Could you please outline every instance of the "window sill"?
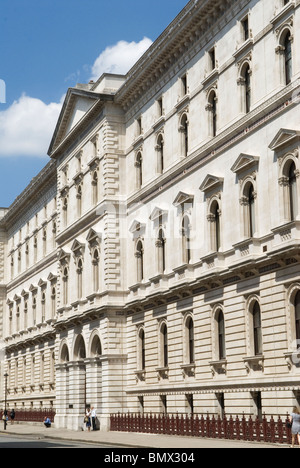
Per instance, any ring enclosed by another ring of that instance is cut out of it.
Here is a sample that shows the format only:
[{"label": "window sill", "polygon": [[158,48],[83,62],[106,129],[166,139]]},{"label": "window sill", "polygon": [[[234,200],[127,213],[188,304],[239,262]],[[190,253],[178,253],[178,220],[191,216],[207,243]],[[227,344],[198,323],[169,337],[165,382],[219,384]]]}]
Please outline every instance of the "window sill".
[{"label": "window sill", "polygon": [[243,358],[246,368],[248,374],[252,371],[256,372],[259,371],[263,372],[264,370],[264,356],[262,355],[257,355],[259,356],[245,357]]}]

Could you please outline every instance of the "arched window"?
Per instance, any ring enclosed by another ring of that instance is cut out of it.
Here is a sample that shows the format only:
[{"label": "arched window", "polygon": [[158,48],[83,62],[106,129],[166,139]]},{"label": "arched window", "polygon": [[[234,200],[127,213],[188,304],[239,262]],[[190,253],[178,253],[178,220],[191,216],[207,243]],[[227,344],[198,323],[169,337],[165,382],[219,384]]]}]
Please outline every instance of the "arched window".
[{"label": "arched window", "polygon": [[251,238],[255,236],[256,230],[256,193],[252,182],[248,182],[245,186],[243,192],[243,196],[240,201],[243,209],[244,225],[244,234],[246,238]]},{"label": "arched window", "polygon": [[82,188],[80,184],[77,188],[77,192],[76,196],[77,200],[77,216],[80,217],[82,213]]},{"label": "arched window", "polygon": [[91,356],[94,358],[100,357],[102,354],[102,348],[100,339],[98,335],[95,335],[92,341],[91,348]]},{"label": "arched window", "polygon": [[63,278],[62,276],[63,284],[63,304],[66,305],[68,304],[69,297],[68,299],[69,293],[69,272],[67,266],[63,271]]},{"label": "arched window", "polygon": [[76,340],[75,346],[74,349],[74,359],[77,361],[86,359],[86,349],[84,340],[82,336],[83,335],[79,335]]},{"label": "arched window", "polygon": [[191,259],[191,250],[190,241],[191,243],[190,234],[190,221],[188,216],[184,216],[182,223],[182,244],[183,262],[187,264],[189,264]]},{"label": "arched window", "polygon": [[217,314],[217,322],[218,342],[218,346],[219,360],[223,360],[226,359],[226,352],[225,331],[225,322],[224,315],[222,310],[219,310]]},{"label": "arched window", "polygon": [[139,240],[136,247],[136,255],[135,253],[137,260],[137,281],[138,283],[142,281],[144,278],[144,253],[143,242],[140,240]]},{"label": "arched window", "polygon": [[61,363],[65,363],[69,362],[69,350],[67,344],[64,344],[61,351],[60,357],[60,361]]},{"label": "arched window", "polygon": [[83,262],[81,258],[78,259],[77,268],[77,291],[78,299],[81,299],[83,294]]},{"label": "arched window", "polygon": [[288,177],[289,179],[289,192],[290,214],[290,219],[291,221],[295,221],[297,216],[298,208],[297,184],[296,170],[296,166],[294,162],[292,162],[290,166]]},{"label": "arched window", "polygon": [[300,290],[296,295],[294,302],[295,313],[295,317],[296,333],[297,347],[300,348]]},{"label": "arched window", "polygon": [[157,149],[157,170],[158,174],[162,174],[164,171],[164,165],[165,167],[164,160],[164,139],[162,134],[161,134],[158,136],[156,149]]},{"label": "arched window", "polygon": [[181,152],[183,157],[187,157],[189,149],[189,144],[188,125],[188,118],[187,114],[184,114],[181,119],[180,125],[181,139]]},{"label": "arched window", "polygon": [[145,370],[146,368],[146,363],[145,344],[145,332],[143,328],[141,328],[139,332],[138,339],[138,370]]},{"label": "arched window", "polygon": [[100,268],[100,262],[98,249],[95,249],[92,259],[93,273],[93,288],[94,292],[98,292],[99,288]]},{"label": "arched window", "polygon": [[256,301],[254,304],[252,313],[253,317],[253,326],[254,346],[254,350],[255,356],[259,356],[263,353],[262,340],[262,330],[261,315],[261,311],[259,303]]},{"label": "arched window", "polygon": [[143,184],[143,161],[142,154],[143,153],[139,152],[136,157],[135,168],[136,166],[136,186],[137,190],[141,189]]},{"label": "arched window", "polygon": [[285,75],[286,85],[288,85],[292,80],[292,43],[291,38],[290,31],[288,31],[285,38],[284,43],[284,50],[285,70]]},{"label": "arched window", "polygon": [[158,272],[160,273],[164,273],[166,269],[166,241],[164,233],[164,231],[161,227],[159,230],[158,237],[156,244],[157,248],[158,264]]},{"label": "arched window", "polygon": [[93,205],[96,205],[98,202],[98,175],[96,170],[93,174],[92,181],[92,199]]},{"label": "arched window", "polygon": [[245,113],[249,113],[251,109],[251,102],[252,98],[251,87],[251,72],[250,65],[247,63],[244,67],[242,74],[243,83],[244,87],[244,109]]},{"label": "arched window", "polygon": [[56,315],[56,287],[54,286],[52,287],[51,296],[51,310],[52,318],[54,319]]},{"label": "arched window", "polygon": [[160,331],[161,335],[161,341],[162,363],[163,367],[168,367],[168,333],[167,326],[164,322],[163,324]]},{"label": "arched window", "polygon": [[68,199],[66,196],[63,201],[63,223],[66,228],[68,221]]},{"label": "arched window", "polygon": [[215,91],[214,90],[210,92],[208,99],[208,103],[206,107],[206,108],[209,113],[209,136],[214,137],[217,135],[218,116],[217,113],[217,96]]},{"label": "arched window", "polygon": [[194,339],[194,324],[193,320],[190,316],[186,322],[186,326],[187,346],[187,351],[188,363],[192,365],[195,361]]},{"label": "arched window", "polygon": [[211,247],[212,251],[217,252],[220,250],[221,246],[221,228],[220,219],[221,213],[219,204],[217,200],[214,200],[211,205],[210,210],[210,212],[208,216],[208,219],[210,223],[210,233]]},{"label": "arched window", "polygon": [[46,297],[45,292],[42,292],[41,298],[41,302],[42,318],[42,323],[44,323],[46,318]]}]

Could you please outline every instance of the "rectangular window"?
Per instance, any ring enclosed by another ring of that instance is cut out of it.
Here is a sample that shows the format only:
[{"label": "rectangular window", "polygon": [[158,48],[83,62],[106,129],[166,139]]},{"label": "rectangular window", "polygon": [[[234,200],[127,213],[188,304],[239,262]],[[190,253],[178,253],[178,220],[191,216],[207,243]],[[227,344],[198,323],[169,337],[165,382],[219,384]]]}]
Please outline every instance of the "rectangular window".
[{"label": "rectangular window", "polygon": [[216,58],[215,47],[213,47],[209,52],[208,54],[209,58],[209,67],[210,71],[211,71],[215,70],[216,66]]},{"label": "rectangular window", "polygon": [[249,24],[249,18],[247,15],[241,22],[243,38],[243,41],[247,41],[250,37]]}]

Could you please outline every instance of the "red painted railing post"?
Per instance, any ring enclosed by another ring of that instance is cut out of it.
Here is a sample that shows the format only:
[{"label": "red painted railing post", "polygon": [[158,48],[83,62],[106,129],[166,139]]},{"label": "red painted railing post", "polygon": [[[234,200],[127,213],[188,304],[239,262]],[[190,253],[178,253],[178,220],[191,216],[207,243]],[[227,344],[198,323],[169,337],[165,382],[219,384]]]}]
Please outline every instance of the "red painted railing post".
[{"label": "red painted railing post", "polygon": [[274,443],[275,443],[276,439],[275,428],[275,422],[273,417],[272,415],[270,422],[270,428],[271,442]]},{"label": "red painted railing post", "polygon": [[236,438],[237,440],[241,440],[241,434],[240,421],[238,416],[237,415],[235,422],[235,426]]}]

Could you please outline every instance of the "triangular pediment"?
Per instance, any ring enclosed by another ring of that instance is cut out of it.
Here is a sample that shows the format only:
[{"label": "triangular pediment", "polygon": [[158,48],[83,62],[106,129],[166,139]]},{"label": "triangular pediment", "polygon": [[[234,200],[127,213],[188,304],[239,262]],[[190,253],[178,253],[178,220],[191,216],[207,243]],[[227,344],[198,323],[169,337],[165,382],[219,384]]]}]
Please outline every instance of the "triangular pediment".
[{"label": "triangular pediment", "polygon": [[129,229],[129,232],[134,233],[140,233],[145,229],[146,225],[146,224],[141,222],[137,220],[134,220]]},{"label": "triangular pediment", "polygon": [[222,185],[223,185],[224,179],[224,178],[208,174],[205,178],[203,182],[200,187],[200,190],[203,192],[208,192]]},{"label": "triangular pediment", "polygon": [[46,286],[47,285],[47,281],[46,280],[41,278],[38,283],[38,286],[41,287],[41,288]]},{"label": "triangular pediment", "polygon": [[70,259],[71,253],[66,251],[67,250],[61,249],[60,250],[58,254],[58,260],[59,262],[68,261]]},{"label": "triangular pediment", "polygon": [[194,199],[194,195],[193,195],[183,192],[180,191],[176,197],[173,203],[174,206],[177,207],[186,204],[192,204]]},{"label": "triangular pediment", "polygon": [[82,120],[99,100],[100,94],[78,88],[70,88],[67,93],[53,136],[48,153],[51,156],[53,152]]},{"label": "triangular pediment", "polygon": [[255,156],[243,153],[242,153],[237,159],[233,166],[232,165],[231,171],[238,174],[238,173],[242,172],[251,168],[257,164],[259,160],[259,156]]},{"label": "triangular pediment", "polygon": [[52,283],[53,282],[57,280],[57,274],[53,274],[52,272],[48,275],[47,280]]},{"label": "triangular pediment", "polygon": [[82,254],[84,250],[85,246],[85,245],[84,241],[81,241],[77,239],[75,239],[72,245],[71,249],[73,253],[77,254]]},{"label": "triangular pediment", "polygon": [[100,240],[101,240],[102,236],[102,234],[97,232],[93,229],[91,228],[88,233],[88,234],[86,238],[87,242],[90,243]]},{"label": "triangular pediment", "polygon": [[282,128],[276,135],[275,137],[269,146],[269,148],[273,151],[277,151],[281,149],[281,148],[290,144],[294,141],[300,139],[300,130],[284,129]]},{"label": "triangular pediment", "polygon": [[152,212],[150,216],[150,220],[153,221],[157,220],[158,219],[167,215],[168,213],[168,211],[166,210],[164,210],[158,207],[155,207]]}]

